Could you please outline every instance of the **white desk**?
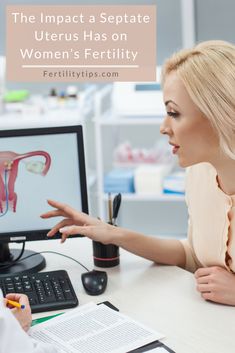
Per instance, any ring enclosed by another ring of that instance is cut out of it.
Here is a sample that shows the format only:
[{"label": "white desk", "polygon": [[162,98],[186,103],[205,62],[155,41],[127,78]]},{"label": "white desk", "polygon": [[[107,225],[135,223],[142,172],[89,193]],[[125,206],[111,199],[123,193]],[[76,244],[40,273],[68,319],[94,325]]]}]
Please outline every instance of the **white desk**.
[{"label": "white desk", "polygon": [[[143,259],[121,250],[121,257],[120,266],[106,270],[109,276],[106,292],[102,295],[93,297],[86,294],[82,286],[80,276],[85,270],[71,260],[52,254],[44,254],[47,261],[46,270],[67,269],[81,305],[90,301],[99,302],[108,300],[119,308],[120,312],[124,313],[141,322],[167,335],[163,342],[173,349],[178,353],[235,353],[235,307],[220,305],[204,301],[195,288],[195,281],[193,275],[177,267],[155,265],[151,262]],[[27,243],[27,248],[39,250],[54,250],[71,256],[82,262],[86,267],[93,269],[92,250],[91,241],[85,238],[68,239],[63,245],[57,240]],[[34,318],[43,316],[42,313],[34,315]],[[45,313],[46,317],[51,313]]]}]

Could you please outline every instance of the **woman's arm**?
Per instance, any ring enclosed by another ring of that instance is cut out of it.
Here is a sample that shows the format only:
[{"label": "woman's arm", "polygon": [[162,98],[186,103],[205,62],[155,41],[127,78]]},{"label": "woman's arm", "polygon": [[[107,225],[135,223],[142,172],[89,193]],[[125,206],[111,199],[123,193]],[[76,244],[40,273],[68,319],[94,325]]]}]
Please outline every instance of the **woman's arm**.
[{"label": "woman's arm", "polygon": [[121,228],[120,227],[118,236],[114,237],[115,244],[135,254],[158,263],[179,266],[184,268],[185,266],[186,258],[184,248],[180,241],[176,239],[162,239],[154,236],[148,236],[125,229]]},{"label": "woman's arm", "polygon": [[55,225],[48,234],[49,237],[54,236],[59,230],[62,234],[62,242],[64,242],[69,235],[76,234],[81,234],[91,239],[107,244],[115,244],[135,254],[158,263],[173,265],[177,265],[183,267],[185,266],[186,258],[184,248],[179,240],[161,239],[144,235],[130,230],[113,226],[75,210],[69,206],[55,201],[49,200],[48,203],[55,209],[40,216],[45,219],[53,217],[61,216],[65,217],[62,221]]}]

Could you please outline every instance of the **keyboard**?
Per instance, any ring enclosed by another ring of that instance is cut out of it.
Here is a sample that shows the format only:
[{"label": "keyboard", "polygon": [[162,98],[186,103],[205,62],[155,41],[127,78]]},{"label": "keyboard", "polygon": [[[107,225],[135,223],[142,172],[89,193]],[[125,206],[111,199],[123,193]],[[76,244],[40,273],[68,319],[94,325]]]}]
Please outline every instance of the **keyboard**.
[{"label": "keyboard", "polygon": [[22,275],[11,275],[0,279],[0,287],[2,290],[4,296],[9,293],[23,293],[28,296],[31,308],[33,313],[47,311],[66,309],[74,307],[78,305],[78,300],[67,272],[63,270],[53,271]]}]

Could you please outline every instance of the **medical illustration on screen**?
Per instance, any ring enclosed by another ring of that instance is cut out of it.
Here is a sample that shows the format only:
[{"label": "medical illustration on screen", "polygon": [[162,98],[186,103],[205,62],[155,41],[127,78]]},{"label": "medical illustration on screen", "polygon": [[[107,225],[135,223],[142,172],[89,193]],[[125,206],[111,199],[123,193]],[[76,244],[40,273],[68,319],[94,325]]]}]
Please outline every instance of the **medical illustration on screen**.
[{"label": "medical illustration on screen", "polygon": [[47,152],[38,150],[21,154],[16,153],[11,151],[0,151],[0,217],[4,216],[10,209],[14,212],[16,212],[17,194],[14,189],[15,187],[15,182],[18,175],[18,166],[20,161],[27,158],[36,156],[40,156],[44,157],[45,161],[31,161],[25,162],[26,168],[27,171],[35,174],[39,174],[45,176],[48,172],[50,168],[51,164],[51,157]]}]

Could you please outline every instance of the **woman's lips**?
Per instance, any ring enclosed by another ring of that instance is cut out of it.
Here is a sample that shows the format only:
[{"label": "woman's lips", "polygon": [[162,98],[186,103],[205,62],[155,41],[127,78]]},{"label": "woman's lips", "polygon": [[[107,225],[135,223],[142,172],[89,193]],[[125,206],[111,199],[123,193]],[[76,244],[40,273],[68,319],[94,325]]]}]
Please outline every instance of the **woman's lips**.
[{"label": "woman's lips", "polygon": [[173,143],[169,142],[169,143],[173,148],[172,149],[172,153],[175,154],[176,154],[178,150],[178,149],[181,147]]},{"label": "woman's lips", "polygon": [[178,146],[173,146],[172,153],[175,154],[176,154],[178,150],[180,147]]}]

